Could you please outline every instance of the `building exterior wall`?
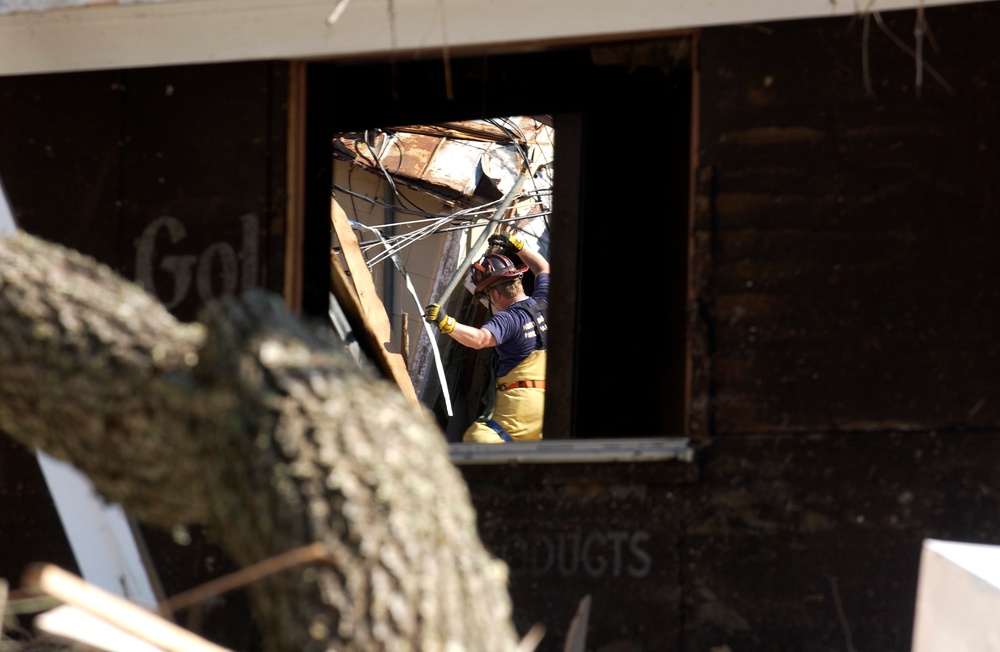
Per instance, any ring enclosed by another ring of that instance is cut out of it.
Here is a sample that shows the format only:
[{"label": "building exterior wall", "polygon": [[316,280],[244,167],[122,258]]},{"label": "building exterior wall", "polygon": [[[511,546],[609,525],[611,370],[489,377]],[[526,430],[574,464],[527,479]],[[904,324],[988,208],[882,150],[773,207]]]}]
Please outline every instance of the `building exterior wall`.
[{"label": "building exterior wall", "polygon": [[[1000,271],[994,245],[1000,202],[991,182],[1000,172],[1000,141],[995,123],[1000,97],[996,92],[998,58],[982,43],[997,14],[997,5],[926,9],[922,70],[902,47],[914,48],[917,11],[885,16],[882,23],[901,40],[898,46],[872,21],[866,44],[861,20],[807,21],[706,31],[703,42],[698,241],[707,243],[696,253],[711,260],[702,279],[711,332],[714,420],[717,437],[762,432],[965,430],[994,429],[1000,421],[1000,404],[990,398],[1000,388],[998,287],[994,281]],[[872,96],[866,95],[865,46]]]},{"label": "building exterior wall", "polygon": [[[914,60],[873,22],[865,42],[862,19],[846,17],[704,29],[697,51],[696,155],[689,295],[690,410],[699,426],[695,460],[641,463],[463,465],[484,540],[508,564],[519,630],[542,622],[548,632],[539,650],[559,650],[580,599],[591,596],[588,650],[909,650],[921,543],[926,537],[988,543],[1000,540],[1000,477],[993,462],[1000,450],[997,258],[990,245],[999,241],[997,109],[1000,59],[994,48],[1000,3],[930,8],[923,12],[939,53],[926,40],[919,97]],[[186,227],[184,240],[158,243],[197,268],[201,260],[222,261],[225,242],[239,261],[246,261],[244,214],[260,215],[258,284],[280,290],[284,188],[280,66],[249,64],[245,67],[202,67],[0,80],[3,120],[20,115],[31,137],[0,131],[0,172],[21,226],[99,257],[132,279],[140,267],[136,244],[155,220],[172,215]],[[654,305],[628,307],[636,333],[655,331]],[[915,10],[879,18],[910,44]],[[611,135],[630,129],[628,105],[621,107]],[[574,437],[601,437],[583,422]],[[650,409],[617,401],[608,411]],[[203,547],[194,554],[203,565],[216,553]],[[249,641],[224,641],[237,649],[250,649]],[[865,94],[866,67],[875,96]],[[4,499],[16,498],[4,477]],[[170,278],[157,291],[172,296]],[[644,282],[625,274],[614,282]],[[656,243],[656,223],[645,234]]]},{"label": "building exterior wall", "polygon": [[[1000,345],[997,340],[1000,263],[992,250],[999,237],[997,116],[1000,60],[989,44],[1000,17],[1000,5],[988,4],[926,10],[925,66],[918,95],[915,60],[872,21],[866,44],[862,19],[811,20],[702,30],[698,52],[699,94],[691,305],[693,412],[705,435],[695,463],[607,464],[595,468],[556,464],[465,467],[486,541],[509,561],[519,628],[543,621],[549,633],[540,649],[558,651],[580,598],[591,595],[589,650],[910,650],[921,545],[926,538],[992,543],[1000,542],[1000,476],[994,462],[1000,450]],[[917,11],[879,17],[911,49]],[[653,320],[636,315],[636,331],[647,332]],[[865,93],[865,49],[874,97]]]},{"label": "building exterior wall", "polygon": [[[16,221],[22,230],[86,253],[151,291],[180,319],[193,320],[206,300],[224,293],[235,294],[254,286],[281,292],[284,272],[285,193],[285,66],[262,63],[237,64],[0,78],[0,175]],[[73,557],[34,457],[0,432],[3,442],[0,454],[0,574],[15,586],[28,562],[51,561],[76,572]],[[194,526],[188,544],[178,544],[170,532],[145,528],[143,532],[166,595],[173,595],[233,570],[230,561]],[[241,593],[226,595],[201,623],[207,636],[235,649],[249,649],[257,640],[253,627],[233,625],[249,618]]]}]

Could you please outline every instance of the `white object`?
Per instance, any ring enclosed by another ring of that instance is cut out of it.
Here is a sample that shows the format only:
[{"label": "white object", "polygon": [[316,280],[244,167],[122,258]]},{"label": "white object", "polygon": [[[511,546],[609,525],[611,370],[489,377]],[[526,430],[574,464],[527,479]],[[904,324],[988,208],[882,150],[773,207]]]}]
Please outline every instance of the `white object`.
[{"label": "white object", "polygon": [[912,652],[1000,652],[1000,546],[927,539],[924,543],[920,563]]},{"label": "white object", "polygon": [[746,0],[542,0],[410,0],[402,3],[383,0],[171,0],[167,2],[131,3],[95,0],[82,7],[42,9],[55,3],[35,0],[33,10],[0,14],[0,75],[8,75],[249,60],[311,59],[438,52],[508,43],[520,48],[527,44],[630,37],[715,25],[855,15],[866,9],[884,12],[963,3],[973,0],[879,0],[855,3],[847,0],[771,0],[763,3]]},{"label": "white object", "polygon": [[8,202],[5,191],[3,190],[2,183],[0,183],[0,237],[13,234],[17,231],[16,223],[13,217],[12,211]]},{"label": "white object", "polygon": [[128,519],[120,505],[106,502],[97,494],[89,480],[72,465],[38,451],[37,458],[83,578],[91,584],[150,609],[155,609],[158,600],[142,560],[141,554]]},{"label": "white object", "polygon": [[50,618],[43,618],[39,627],[51,635],[74,641],[85,641],[106,652],[132,652],[136,649],[111,644],[111,639],[115,639],[125,646],[133,636],[137,642],[146,642],[150,647],[138,647],[144,652],[161,649],[167,652],[232,652],[128,601],[109,593],[54,565],[41,563],[30,566],[24,573],[23,580],[26,587],[36,589],[59,600],[72,609],[46,613]]},{"label": "white object", "polygon": [[73,643],[83,643],[93,649],[108,652],[164,652],[163,648],[152,645],[105,621],[76,607],[64,605],[47,611],[36,616],[34,623],[39,630],[57,639]]}]

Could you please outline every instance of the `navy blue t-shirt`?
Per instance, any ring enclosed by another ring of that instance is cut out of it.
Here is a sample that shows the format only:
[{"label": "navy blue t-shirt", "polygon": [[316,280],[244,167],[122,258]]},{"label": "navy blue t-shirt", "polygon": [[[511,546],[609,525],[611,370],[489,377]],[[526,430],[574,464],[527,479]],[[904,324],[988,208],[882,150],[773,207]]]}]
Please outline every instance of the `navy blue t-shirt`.
[{"label": "navy blue t-shirt", "polygon": [[[533,305],[540,302],[548,303],[549,273],[543,272],[535,276],[533,294],[526,299],[516,303],[492,316],[483,326],[492,333],[497,342],[496,350],[498,362],[497,373],[498,378],[508,373],[536,348],[536,336],[534,323],[529,312],[516,306],[523,305]],[[548,329],[543,317],[539,316],[539,324],[544,332]]]}]

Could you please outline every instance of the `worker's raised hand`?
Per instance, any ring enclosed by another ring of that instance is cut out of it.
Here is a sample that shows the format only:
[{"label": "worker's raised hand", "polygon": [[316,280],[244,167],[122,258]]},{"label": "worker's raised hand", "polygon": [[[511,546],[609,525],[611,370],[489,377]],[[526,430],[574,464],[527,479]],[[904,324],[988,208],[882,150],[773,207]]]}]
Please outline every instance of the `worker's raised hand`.
[{"label": "worker's raised hand", "polygon": [[503,233],[499,232],[491,236],[488,242],[493,247],[499,248],[501,253],[506,256],[511,256],[517,254],[524,246],[524,239],[516,235],[506,232]]},{"label": "worker's raised hand", "polygon": [[430,304],[425,308],[424,319],[429,323],[436,324],[441,332],[445,334],[451,333],[455,328],[456,320],[444,311],[439,304]]}]

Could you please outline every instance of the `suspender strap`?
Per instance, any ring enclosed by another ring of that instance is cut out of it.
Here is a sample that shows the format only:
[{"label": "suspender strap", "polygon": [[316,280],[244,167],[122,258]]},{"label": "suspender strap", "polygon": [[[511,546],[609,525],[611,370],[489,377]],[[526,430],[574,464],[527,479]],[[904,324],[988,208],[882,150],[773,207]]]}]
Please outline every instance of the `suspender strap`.
[{"label": "suspender strap", "polygon": [[492,419],[489,419],[484,422],[492,429],[506,442],[513,442],[513,440],[509,434],[498,423]]},{"label": "suspender strap", "polygon": [[526,299],[511,305],[526,311],[534,324],[536,337],[535,346],[535,350],[546,349],[546,341],[545,332],[548,328],[545,325],[544,314],[547,309],[547,302],[541,301],[536,301],[533,305],[529,305]]},{"label": "suspender strap", "polygon": [[505,391],[510,389],[525,388],[546,388],[546,380],[521,380],[506,384],[497,385],[497,391]]}]

